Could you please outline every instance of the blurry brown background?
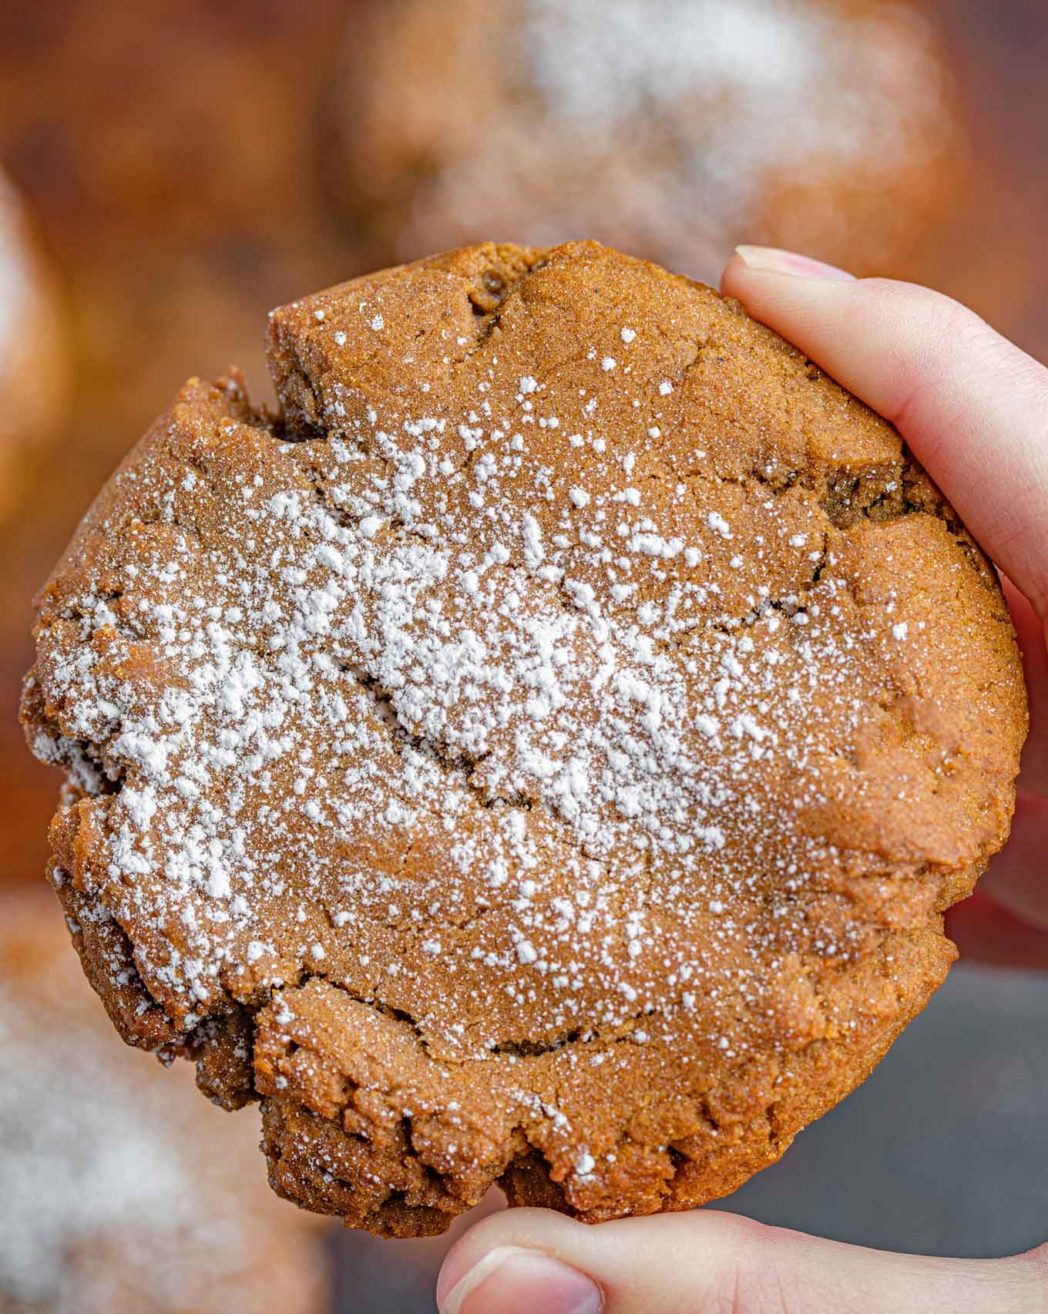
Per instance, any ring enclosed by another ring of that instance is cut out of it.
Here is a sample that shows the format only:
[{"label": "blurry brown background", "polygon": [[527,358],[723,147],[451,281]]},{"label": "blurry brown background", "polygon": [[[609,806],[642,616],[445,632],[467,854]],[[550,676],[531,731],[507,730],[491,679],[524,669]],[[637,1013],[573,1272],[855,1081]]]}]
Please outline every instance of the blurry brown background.
[{"label": "blurry brown background", "polygon": [[[355,223],[335,198],[330,93],[340,49],[355,21],[353,0],[137,0],[43,0],[42,4],[0,6],[0,165],[27,199],[31,221],[57,275],[73,378],[68,415],[51,443],[26,456],[19,469],[14,509],[0,529],[4,565],[0,613],[0,820],[4,851],[0,879],[38,880],[46,860],[46,830],[57,782],[52,773],[29,759],[15,721],[20,678],[30,659],[30,600],[102,480],[186,376],[243,367],[254,395],[267,395],[261,347],[267,308],[365,270],[369,255]],[[928,0],[954,62],[972,154],[948,223],[933,235],[925,269],[936,284],[971,303],[1035,354],[1048,355],[1048,282],[1042,257],[1048,207],[1048,11],[1041,0]],[[1017,1187],[996,1209],[996,1233],[972,1231],[967,1214],[948,1225],[956,1189],[940,1190],[941,1162],[928,1160],[935,1190],[917,1207],[939,1222],[922,1230],[911,1209],[906,1233],[872,1224],[872,1211],[849,1215],[842,1196],[829,1211],[803,1205],[826,1197],[831,1165],[862,1106],[870,1172],[876,1175],[876,1089],[890,1105],[894,1079],[919,1103],[917,1043],[906,1038],[864,1092],[804,1139],[782,1167],[758,1180],[739,1203],[758,1214],[886,1245],[992,1251],[1040,1238],[1048,1202]],[[426,1287],[439,1248],[420,1249],[418,1265],[389,1265],[377,1242],[356,1241],[340,1309],[429,1309]],[[1007,1032],[986,999],[1003,990],[1011,1026],[1044,1014],[1045,997],[979,974],[962,978],[960,1001],[933,1034],[930,1012],[921,1035],[950,1036],[966,1050],[1005,1042]],[[1048,1079],[1043,1065],[1016,1073],[1010,1086],[1043,1098]],[[951,1131],[914,1105],[914,1127]],[[793,1204],[785,1215],[775,1200],[784,1183]],[[972,1032],[949,1033],[959,1008]],[[1015,1129],[1017,1173],[1024,1161]]]}]

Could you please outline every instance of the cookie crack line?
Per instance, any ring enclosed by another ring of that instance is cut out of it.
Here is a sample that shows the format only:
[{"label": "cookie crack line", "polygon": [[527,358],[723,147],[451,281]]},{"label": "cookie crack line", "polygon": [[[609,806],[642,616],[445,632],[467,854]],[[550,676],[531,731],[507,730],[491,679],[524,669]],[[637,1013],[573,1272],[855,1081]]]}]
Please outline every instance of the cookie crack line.
[{"label": "cookie crack line", "polygon": [[[547,264],[545,252],[524,254],[523,270],[510,270],[508,280],[492,261],[492,269],[482,275],[485,296],[471,290],[466,294],[474,311],[483,317],[483,322],[472,349],[461,359],[468,359],[470,355],[482,349],[500,326],[503,314],[511,298],[518,293],[525,282]],[[494,303],[488,309],[485,304],[493,299]]]},{"label": "cookie crack line", "polygon": [[[523,1162],[538,1156],[554,1185],[567,1192],[561,1206],[568,1206],[579,1181],[589,1175],[587,1170],[565,1168],[562,1155],[551,1153],[537,1126],[556,1125],[559,1114],[544,1104],[534,1110],[518,1109],[513,1098],[514,1133],[522,1133],[526,1145],[487,1172],[482,1186],[497,1185],[511,1191],[510,1179]],[[455,1198],[462,1186],[461,1180],[428,1151],[425,1141],[418,1143],[412,1129],[418,1121],[429,1123],[434,1117],[450,1117],[450,1127],[461,1127],[456,1116],[433,1105],[433,1100],[372,1083],[366,1086],[369,1094],[384,1093],[386,1098],[397,1101],[398,1114],[407,1138],[424,1169],[437,1175],[443,1191]],[[751,1065],[743,1062],[720,1082],[689,1093],[686,1102],[693,1125],[705,1125],[714,1138],[737,1131],[741,1118],[728,1107],[715,1112],[726,1092],[732,1092],[740,1070]],[[795,1132],[779,1113],[789,1102],[784,1064],[776,1068],[771,1089],[783,1087],[782,1095],[770,1095],[756,1114],[768,1147],[767,1162],[776,1159],[788,1146]],[[679,1177],[687,1174],[698,1156],[693,1133],[668,1138],[660,1150],[672,1171],[662,1173],[654,1185],[660,1200],[671,1198]],[[344,1115],[354,1108],[355,1095],[366,1087],[344,1070],[346,1085],[338,1111],[314,1114],[339,1127]],[[825,1037],[817,1037],[789,1056],[789,1063],[803,1063],[814,1053],[821,1053],[832,1043]],[[556,1053],[574,1039],[567,1037],[565,1042],[535,1050],[522,1048],[509,1051],[514,1059],[540,1059]],[[628,1133],[620,1132],[607,1154],[613,1159],[626,1148],[637,1148],[638,1142]],[[351,1000],[374,1010],[374,1001],[326,981]],[[292,1042],[286,1035],[281,1043],[290,1058],[310,1044]],[[898,932],[886,932],[876,952],[898,943]],[[278,1026],[292,1025],[296,1016],[292,1008],[283,1014]],[[594,1222],[606,1216],[599,1210],[581,1215]],[[350,1138],[369,1139],[366,1131],[347,1132]],[[421,1044],[416,1025],[410,1018],[405,1020]],[[628,1044],[629,1037],[618,1037],[611,1044]],[[381,1016],[391,1016],[389,1010],[377,1009]],[[277,1006],[285,1010],[287,1006],[277,998]],[[435,1061],[440,1068],[446,1066],[443,1059]],[[317,1062],[326,1061],[317,1050]],[[380,1212],[375,1225],[382,1227]],[[912,1001],[902,1006],[914,1009]],[[391,1192],[389,1199],[401,1193]]]},{"label": "cookie crack line", "polygon": [[513,1202],[550,1202],[588,1220],[693,1205],[723,1193],[781,1153],[797,1130],[859,1080],[943,977],[951,958],[937,910],[965,892],[1006,831],[1022,718],[1015,652],[989,568],[892,430],[714,292],[585,243],[542,253],[489,245],[359,281],[273,312],[269,358],[282,413],[252,412],[241,380],[191,385],[108,487],[44,594],[25,715],[40,752],[81,768],[79,799],[67,794],[54,826],[56,866],[73,873],[62,900],[82,920],[81,953],[123,1034],[147,1047],[196,1057],[200,1087],[228,1106],[261,1095],[274,1180],[303,1203],[385,1231],[432,1231],[498,1179]]}]

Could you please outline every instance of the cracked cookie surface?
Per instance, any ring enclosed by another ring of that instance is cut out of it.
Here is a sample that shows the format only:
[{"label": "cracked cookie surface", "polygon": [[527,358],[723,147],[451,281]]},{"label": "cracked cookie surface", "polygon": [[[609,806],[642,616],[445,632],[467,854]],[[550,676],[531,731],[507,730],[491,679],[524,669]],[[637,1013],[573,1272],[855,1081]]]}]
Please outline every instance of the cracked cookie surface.
[{"label": "cracked cookie surface", "polygon": [[548,1204],[589,1220],[693,1205],[731,1191],[859,1082],[943,978],[955,953],[942,931],[941,910],[966,894],[1007,833],[1026,712],[1016,646],[995,575],[893,430],[783,342],[709,289],[584,242],[543,251],[487,244],[357,280],[274,312],[269,347],[280,415],[253,410],[239,382],[190,383],[104,490],[43,594],[24,715],[35,752],[66,767],[70,782],[52,829],[55,885],[73,917],[84,965],[125,1040],[197,1059],[201,1087],[229,1106],[260,1097],[272,1184],[304,1205],[389,1234],[436,1232],[498,1182],[512,1202]]}]

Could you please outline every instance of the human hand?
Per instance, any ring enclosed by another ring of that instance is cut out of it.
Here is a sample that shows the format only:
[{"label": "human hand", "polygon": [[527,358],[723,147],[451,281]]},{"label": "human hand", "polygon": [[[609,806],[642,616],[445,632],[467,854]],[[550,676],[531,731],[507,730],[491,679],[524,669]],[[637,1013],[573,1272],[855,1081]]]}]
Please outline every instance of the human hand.
[{"label": "human hand", "polygon": [[[1048,880],[1043,869],[1048,843],[1048,412],[1048,371],[963,307],[927,289],[882,279],[860,279],[791,253],[743,246],[725,269],[722,288],[895,425],[1002,573],[1023,656],[1032,713],[1012,838],[980,885],[980,894],[954,913],[949,927],[965,952],[991,961],[1048,967]],[[490,1216],[470,1230],[446,1257],[436,1293],[443,1314],[825,1314],[1048,1314],[1048,1245],[1014,1259],[961,1261],[884,1253],[822,1240],[710,1210],[586,1225],[544,1210],[517,1209]]]}]

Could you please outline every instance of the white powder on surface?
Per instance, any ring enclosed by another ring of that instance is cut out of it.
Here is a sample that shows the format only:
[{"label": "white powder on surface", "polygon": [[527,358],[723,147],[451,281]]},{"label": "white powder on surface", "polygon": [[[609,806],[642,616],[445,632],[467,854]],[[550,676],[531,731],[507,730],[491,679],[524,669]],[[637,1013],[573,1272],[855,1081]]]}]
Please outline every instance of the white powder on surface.
[{"label": "white powder on surface", "polygon": [[[809,401],[802,362],[779,407],[758,416],[727,350],[747,350],[739,320],[701,292],[694,321],[664,283],[651,316],[626,279],[617,305],[601,317],[556,265],[569,252],[531,270],[498,311],[474,317],[475,254],[432,267],[452,290],[407,331],[388,283],[368,295],[328,293],[275,317],[286,428],[200,387],[156,429],[97,507],[72,567],[58,576],[45,604],[38,665],[41,756],[65,762],[85,791],[71,863],[80,890],[128,931],[143,986],[186,1033],[236,1003],[257,1012],[261,1089],[329,1116],[354,1104],[367,1125],[393,1115],[393,1153],[453,1178],[448,1156],[524,1134],[580,1208],[599,1205],[636,1151],[645,1181],[672,1181],[678,1166],[658,1118],[666,1111],[680,1134],[718,1140],[700,1101],[705,1092],[758,1091],[767,1108],[796,1051],[867,1020],[848,989],[884,941],[893,881],[910,898],[913,865],[869,843],[884,789],[919,821],[938,765],[930,739],[910,734],[898,752],[897,694],[914,652],[891,637],[914,603],[904,582],[885,601],[863,576],[867,552],[918,525],[848,517],[848,476],[905,467],[889,431],[849,430],[845,404],[826,421],[824,382]],[[839,472],[818,454],[825,429],[838,422]],[[889,1017],[895,1000],[887,967],[872,1008]],[[459,1130],[448,1094],[464,1100],[461,1149],[446,1149]],[[692,350],[725,323],[727,342],[706,353]],[[651,1138],[622,1135],[642,1107]],[[369,337],[377,312],[391,325],[386,343]],[[267,1045],[287,1046],[289,1062],[268,1066]]]},{"label": "white powder on surface", "polygon": [[[407,952],[368,988],[412,1012],[446,1052],[486,1055],[527,1003],[537,1033],[563,1031],[588,997],[590,1026],[616,1028],[681,1007],[685,983],[720,982],[702,997],[726,1031],[735,999],[756,1010],[767,982],[766,945],[808,935],[794,906],[766,906],[768,884],[801,888],[805,864],[826,861],[825,848],[784,813],[768,816],[760,783],[767,769],[790,772],[797,802],[818,801],[818,763],[865,713],[862,668],[842,620],[832,571],[779,599],[763,584],[732,613],[717,610],[728,537],[756,580],[779,569],[777,543],[789,540],[780,506],[757,487],[746,507],[750,530],[701,505],[702,482],[678,488],[668,519],[630,483],[659,446],[623,453],[591,440],[592,457],[556,487],[538,453],[539,434],[593,433],[586,398],[558,396],[554,383],[531,374],[502,379],[493,364],[465,415],[371,409],[348,427],[337,383],[323,418],[333,432],[324,443],[272,444],[264,479],[238,463],[200,471],[194,484],[148,457],[119,477],[157,509],[162,530],[143,559],[129,560],[119,610],[110,591],[80,595],[65,610],[83,640],[49,660],[49,695],[64,707],[62,735],[37,740],[42,757],[66,761],[88,793],[117,777],[120,791],[106,796],[105,869],[91,873],[121,921],[179,928],[178,950],[163,933],[138,950],[143,979],[187,1029],[226,995],[239,961],[262,986],[332,969],[356,946],[356,972],[381,959],[373,927],[419,928],[419,961],[442,965],[448,989],[432,993]],[[144,642],[174,678],[150,692],[118,675],[112,656]],[[293,880],[306,909],[275,941],[268,919]],[[545,397],[546,429],[520,421],[520,396]],[[471,923],[484,930],[483,947],[470,951],[444,928]],[[433,866],[416,871],[387,856],[417,845]],[[459,1023],[466,1005],[481,1018],[467,1040]],[[710,912],[729,905],[752,909],[740,922]]]}]

